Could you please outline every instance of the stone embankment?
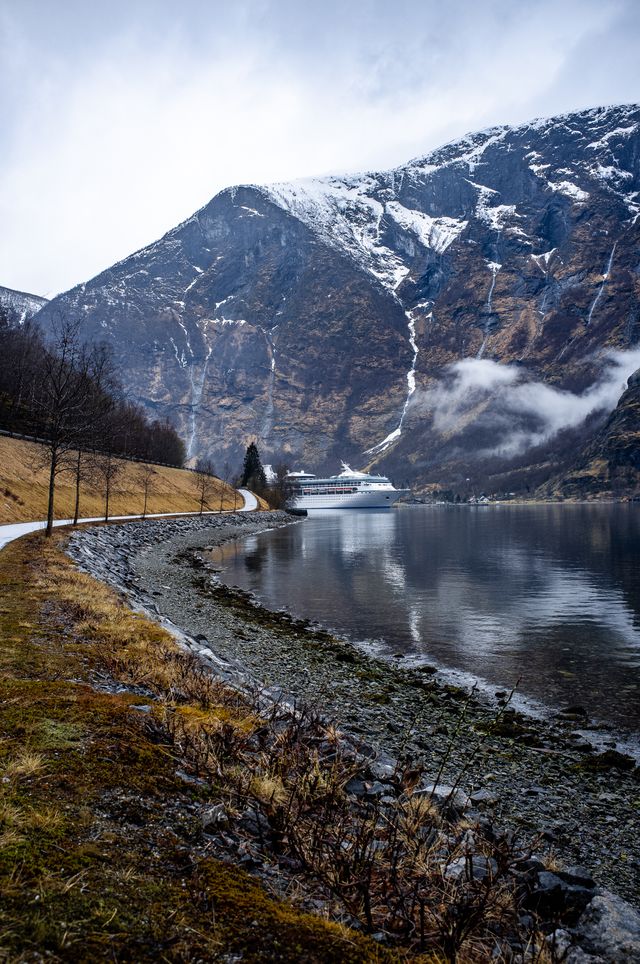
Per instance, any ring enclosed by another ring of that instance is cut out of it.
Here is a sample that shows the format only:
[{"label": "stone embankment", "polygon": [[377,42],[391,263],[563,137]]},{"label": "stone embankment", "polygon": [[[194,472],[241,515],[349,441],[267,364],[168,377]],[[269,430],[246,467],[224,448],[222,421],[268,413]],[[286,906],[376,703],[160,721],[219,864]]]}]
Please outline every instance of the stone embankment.
[{"label": "stone embankment", "polygon": [[222,586],[205,550],[292,521],[285,513],[263,513],[258,516],[232,516],[150,521],[84,529],[71,536],[68,551],[80,568],[122,592],[134,608],[143,609],[174,631],[178,639],[225,681],[245,689],[259,686],[263,697],[311,703],[333,718],[370,762],[350,790],[356,796],[385,799],[398,756],[431,773],[438,786],[433,795],[485,827],[506,827],[523,839],[538,839],[543,860],[531,866],[536,904],[550,918],[572,908],[581,914],[573,927],[555,933],[556,949],[566,947],[566,960],[575,963],[640,960],[640,918],[629,904],[609,892],[608,887],[637,904],[640,872],[640,787],[634,763],[613,749],[598,754],[584,736],[589,724],[581,708],[567,708],[551,721],[531,720],[510,709],[506,695],[495,709],[477,696],[439,683],[432,672],[406,670],[371,659],[350,644],[288,614],[268,612],[243,592]]}]

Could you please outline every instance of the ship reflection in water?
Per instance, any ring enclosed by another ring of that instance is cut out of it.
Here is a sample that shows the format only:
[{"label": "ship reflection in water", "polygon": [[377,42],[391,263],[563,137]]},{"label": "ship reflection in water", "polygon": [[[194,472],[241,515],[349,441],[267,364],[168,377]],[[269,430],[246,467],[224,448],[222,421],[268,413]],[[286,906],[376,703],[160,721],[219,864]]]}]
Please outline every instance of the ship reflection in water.
[{"label": "ship reflection in water", "polygon": [[256,536],[242,547],[225,548],[221,556],[224,581],[254,591],[267,606],[287,608],[358,640],[375,640],[384,654],[419,658],[484,679],[496,688],[508,688],[522,676],[521,692],[551,707],[579,703],[593,716],[628,732],[639,729],[640,710],[640,506],[622,505],[580,505],[494,506],[480,511],[467,507],[403,507],[390,512],[343,512],[310,517],[304,523]]}]

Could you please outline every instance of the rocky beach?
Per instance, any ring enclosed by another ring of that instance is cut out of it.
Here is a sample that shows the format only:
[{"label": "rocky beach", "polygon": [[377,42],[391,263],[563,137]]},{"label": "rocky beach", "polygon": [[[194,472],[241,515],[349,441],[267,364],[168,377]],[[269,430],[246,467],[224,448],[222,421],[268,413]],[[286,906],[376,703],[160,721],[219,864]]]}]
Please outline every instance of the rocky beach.
[{"label": "rocky beach", "polygon": [[[439,681],[432,671],[409,671],[371,658],[346,642],[284,612],[269,612],[245,593],[221,585],[206,550],[281,525],[300,524],[284,513],[272,512],[251,516],[229,515],[166,521],[151,521],[82,529],[71,537],[67,551],[82,569],[123,593],[133,607],[147,612],[167,627],[220,678],[234,686],[260,692],[264,698],[314,706],[337,726],[369,762],[366,776],[350,788],[355,795],[384,798],[398,758],[423,770],[469,821],[504,828],[524,841],[535,840],[537,853],[548,868],[539,886],[548,890],[549,906],[565,899],[571,888],[582,888],[590,899],[615,902],[608,889],[636,905],[639,900],[640,785],[634,761],[613,749],[596,748],[584,737],[589,725],[587,709],[565,706],[550,720],[529,719],[510,707],[507,693],[497,693],[495,704]],[[618,925],[637,926],[637,918],[626,904],[615,907]],[[610,922],[613,904],[599,915]]]}]

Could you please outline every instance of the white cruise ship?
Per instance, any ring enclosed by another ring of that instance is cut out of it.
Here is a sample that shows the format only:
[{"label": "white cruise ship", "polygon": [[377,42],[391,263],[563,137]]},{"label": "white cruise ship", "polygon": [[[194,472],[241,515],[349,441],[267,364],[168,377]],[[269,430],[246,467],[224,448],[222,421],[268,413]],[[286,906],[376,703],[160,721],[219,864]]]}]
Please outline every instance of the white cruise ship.
[{"label": "white cruise ship", "polygon": [[297,509],[338,509],[389,508],[402,496],[408,493],[409,489],[396,489],[387,477],[353,471],[343,463],[343,472],[338,475],[325,478],[317,478],[315,475],[303,472],[293,472],[287,475],[293,486],[292,506]]}]

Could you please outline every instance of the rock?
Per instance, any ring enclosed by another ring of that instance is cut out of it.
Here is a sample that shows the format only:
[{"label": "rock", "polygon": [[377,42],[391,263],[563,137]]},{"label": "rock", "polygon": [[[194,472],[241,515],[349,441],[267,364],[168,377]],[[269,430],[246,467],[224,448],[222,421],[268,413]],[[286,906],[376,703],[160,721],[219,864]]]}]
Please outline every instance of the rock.
[{"label": "rock", "polygon": [[388,791],[389,787],[378,781],[375,781],[367,787],[365,794],[367,798],[376,799],[385,795]]},{"label": "rock", "polygon": [[536,797],[542,795],[546,793],[545,789],[539,786],[531,786],[525,790],[525,796],[531,796]]},{"label": "rock", "polygon": [[470,795],[470,801],[474,804],[481,804],[489,806],[495,805],[498,801],[498,797],[493,793],[487,789],[481,789],[476,791]]},{"label": "rock", "polygon": [[593,889],[597,886],[589,871],[581,865],[574,865],[563,871],[556,871],[557,875],[569,883],[576,884]]},{"label": "rock", "polygon": [[461,811],[468,807],[470,800],[469,796],[463,791],[444,784],[436,785],[429,785],[414,791],[414,796],[425,796],[430,797],[435,804],[441,808],[451,808]]},{"label": "rock", "polygon": [[569,706],[562,708],[560,712],[563,714],[587,718],[588,717],[588,713],[586,709],[579,705],[569,705]]},{"label": "rock", "polygon": [[445,878],[456,880],[464,879],[469,880],[483,880],[487,878],[493,879],[497,873],[498,868],[496,861],[491,858],[487,858],[482,855],[470,855],[457,858],[451,861],[446,867],[444,871]]},{"label": "rock", "polygon": [[558,928],[546,937],[546,942],[552,953],[554,959],[564,959],[573,942],[573,937],[570,932],[562,928]]},{"label": "rock", "polygon": [[640,368],[627,378],[627,388],[635,388],[640,387]]},{"label": "rock", "polygon": [[634,769],[636,764],[633,758],[614,749],[610,749],[599,754],[595,754],[581,764],[584,768],[592,770],[601,770],[615,768],[625,771],[629,771]]},{"label": "rock", "polygon": [[207,786],[207,781],[201,778],[191,775],[180,769],[177,769],[175,772],[176,777],[188,784],[203,786]]},{"label": "rock", "polygon": [[263,839],[270,839],[271,829],[268,820],[262,813],[249,809],[241,814],[238,821],[238,825],[253,836]]},{"label": "rock", "polygon": [[345,785],[344,789],[347,794],[354,796],[364,796],[367,792],[367,788],[365,782],[360,778],[356,777],[352,777]]},{"label": "rock", "polygon": [[558,872],[542,871],[537,874],[537,879],[526,905],[544,917],[561,917],[573,921],[583,912],[593,896],[593,886],[585,886],[580,883],[581,878],[573,878],[567,872]]},{"label": "rock", "polygon": [[[620,898],[609,892],[604,892],[593,898],[580,918],[575,928],[576,939],[580,949],[610,964],[630,964],[635,961],[640,961],[640,913]],[[579,964],[581,959],[570,952],[567,958],[567,964]]]},{"label": "rock", "polygon": [[358,756],[364,760],[371,760],[376,758],[378,754],[376,749],[372,746],[368,744],[364,743],[357,744],[357,750]]},{"label": "rock", "polygon": [[225,807],[222,803],[208,808],[201,813],[200,819],[202,827],[205,832],[210,832],[228,826],[229,822],[229,817]]}]

